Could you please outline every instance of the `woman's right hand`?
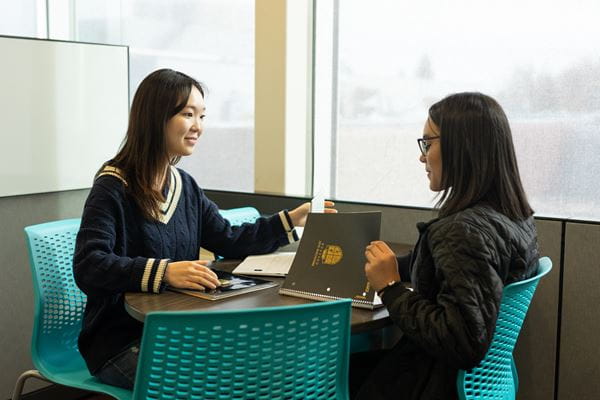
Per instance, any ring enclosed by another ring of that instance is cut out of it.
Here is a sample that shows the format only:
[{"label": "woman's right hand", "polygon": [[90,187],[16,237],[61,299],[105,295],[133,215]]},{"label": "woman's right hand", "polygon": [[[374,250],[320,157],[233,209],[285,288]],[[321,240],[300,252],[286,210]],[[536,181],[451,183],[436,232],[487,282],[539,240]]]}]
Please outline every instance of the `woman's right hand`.
[{"label": "woman's right hand", "polygon": [[365,265],[365,271],[367,278],[374,290],[379,291],[391,282],[399,282],[401,278],[398,271],[398,262],[394,252],[384,241],[372,241],[366,248],[365,253],[365,257],[367,261]]},{"label": "woman's right hand", "polygon": [[193,289],[197,290],[214,289],[220,285],[217,275],[207,266],[211,261],[203,260],[196,260],[192,261],[182,261],[169,263],[166,269],[163,279],[167,284],[173,287],[185,289]]}]

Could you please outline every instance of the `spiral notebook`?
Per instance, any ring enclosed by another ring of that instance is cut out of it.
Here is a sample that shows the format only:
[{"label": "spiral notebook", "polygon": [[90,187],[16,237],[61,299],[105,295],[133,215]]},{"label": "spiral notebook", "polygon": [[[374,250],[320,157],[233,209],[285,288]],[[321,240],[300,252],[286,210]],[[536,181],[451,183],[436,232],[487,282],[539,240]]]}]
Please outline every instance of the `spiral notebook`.
[{"label": "spiral notebook", "polygon": [[367,280],[364,272],[365,258],[365,248],[372,240],[380,240],[381,212],[358,212],[356,213],[313,213],[309,214],[301,241],[289,272],[279,291],[281,294],[323,301],[342,298],[350,298],[354,307],[373,309],[381,305],[381,301]]}]

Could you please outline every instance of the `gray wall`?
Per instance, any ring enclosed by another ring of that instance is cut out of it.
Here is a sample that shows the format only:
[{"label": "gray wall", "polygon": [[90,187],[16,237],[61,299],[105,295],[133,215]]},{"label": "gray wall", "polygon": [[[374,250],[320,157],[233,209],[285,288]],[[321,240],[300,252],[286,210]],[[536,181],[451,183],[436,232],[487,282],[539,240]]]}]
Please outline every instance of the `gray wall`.
[{"label": "gray wall", "polygon": [[515,361],[517,365],[520,384],[518,395],[519,399],[552,399],[554,394],[556,351],[558,323],[560,276],[560,254],[562,234],[562,222],[556,221],[537,220],[538,237],[541,255],[550,257],[553,262],[553,269],[539,284],[531,304],[515,350]]},{"label": "gray wall", "polygon": [[599,310],[600,302],[600,226],[591,224],[569,223],[566,229],[560,339],[560,365],[558,391],[560,400],[591,399],[600,399],[600,314]]},{"label": "gray wall", "polygon": [[[537,219],[537,223],[541,253],[553,259],[554,267],[550,275],[542,280],[528,314],[515,354],[520,380],[519,398],[528,400],[569,399],[594,399],[600,391],[600,373],[598,351],[600,347],[600,315],[593,307],[600,302],[600,245],[600,224],[570,223],[549,219]],[[0,284],[0,300],[4,306],[0,310],[1,324],[0,345],[4,352],[0,359],[0,399],[9,398],[15,381],[21,372],[32,367],[29,349],[33,312],[31,281],[23,230],[24,226],[59,219],[79,217],[88,191],[81,190],[67,192],[0,198],[0,253],[4,261],[4,277]],[[415,223],[433,218],[433,211],[398,207],[338,202],[337,207],[340,211],[383,210],[382,236],[384,240],[413,244],[417,236]],[[256,206],[262,213],[272,213],[284,208],[292,208],[307,200],[301,198],[208,191],[208,195],[223,209],[249,205]],[[39,388],[41,384],[28,383],[26,391]],[[555,367],[558,351],[560,355],[559,368]]]}]

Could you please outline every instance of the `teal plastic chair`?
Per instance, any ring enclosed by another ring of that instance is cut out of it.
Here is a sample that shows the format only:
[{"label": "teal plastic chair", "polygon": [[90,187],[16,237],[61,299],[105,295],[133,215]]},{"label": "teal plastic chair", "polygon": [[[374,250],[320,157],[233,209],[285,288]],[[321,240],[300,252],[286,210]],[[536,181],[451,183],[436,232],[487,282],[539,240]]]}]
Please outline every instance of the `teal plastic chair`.
[{"label": "teal plastic chair", "polygon": [[[245,223],[254,223],[260,216],[260,215],[257,209],[253,207],[242,207],[238,208],[230,209],[218,210],[222,217],[229,221],[232,226],[237,226],[241,225]],[[211,260],[213,256],[216,259],[223,259],[223,256],[215,255],[211,252],[207,252],[206,254]],[[202,249],[203,253],[207,250]]]},{"label": "teal plastic chair", "polygon": [[261,216],[260,215],[257,209],[253,207],[242,207],[238,208],[222,210],[218,212],[234,226],[238,225],[242,225],[244,223],[252,223]]},{"label": "teal plastic chair", "polygon": [[529,279],[513,283],[504,287],[497,323],[491,345],[482,362],[476,367],[470,370],[459,370],[457,381],[459,400],[493,399],[498,400],[515,400],[518,387],[518,376],[513,357],[513,351],[530,303],[540,279],[552,270],[552,262],[548,257],[544,257],[539,260],[537,275]]},{"label": "teal plastic chair", "polygon": [[89,374],[87,367],[78,350],[77,341],[81,326],[81,321],[86,302],[86,296],[77,286],[74,281],[72,267],[75,240],[80,224],[80,219],[70,219],[26,227],[25,231],[32,274],[35,310],[31,346],[32,361],[37,370],[26,371],[18,378],[12,396],[12,400],[19,400],[25,383],[28,378],[33,377],[76,388],[108,394],[118,399],[127,399],[131,397],[130,391],[104,384]]},{"label": "teal plastic chair", "polygon": [[351,300],[345,300],[289,306],[213,312],[154,312],[146,316],[134,391],[134,399],[201,399],[206,400],[229,399],[348,399],[348,373]]}]

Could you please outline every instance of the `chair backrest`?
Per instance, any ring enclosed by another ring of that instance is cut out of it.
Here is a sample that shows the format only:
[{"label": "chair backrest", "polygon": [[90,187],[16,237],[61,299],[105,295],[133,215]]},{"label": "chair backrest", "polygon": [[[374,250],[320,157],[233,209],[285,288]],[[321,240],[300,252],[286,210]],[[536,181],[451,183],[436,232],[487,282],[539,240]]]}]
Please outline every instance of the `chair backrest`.
[{"label": "chair backrest", "polygon": [[218,212],[234,226],[238,225],[242,225],[244,223],[253,223],[260,215],[257,209],[253,207],[243,207],[239,208],[230,209],[222,210]]},{"label": "chair backrest", "polygon": [[147,314],[145,323],[133,399],[223,399],[227,398],[242,399],[348,399],[348,370],[351,300],[345,299],[339,301],[288,306],[214,312],[159,312]]},{"label": "chair backrest", "polygon": [[39,370],[44,371],[43,363],[49,363],[58,368],[68,368],[73,362],[78,364],[82,362],[77,345],[78,336],[81,329],[81,321],[87,298],[74,281],[72,268],[75,240],[80,224],[80,219],[69,219],[26,227],[25,231],[33,282],[35,310],[31,348],[33,362]]},{"label": "chair backrest", "polygon": [[511,400],[515,399],[517,388],[517,377],[513,359],[513,351],[530,303],[540,279],[552,269],[552,262],[547,256],[539,259],[537,275],[532,278],[507,285],[504,289],[493,339],[489,349],[479,366],[467,371],[459,370],[457,381],[458,394],[460,400],[483,399]]},{"label": "chair backrest", "polygon": [[[241,225],[245,223],[254,223],[260,216],[260,215],[257,209],[253,207],[242,207],[238,208],[218,210],[222,217],[229,221],[232,226],[237,226]],[[216,255],[202,248],[200,250],[200,259],[209,259],[211,260],[215,258],[220,259],[224,258],[222,256]]]}]

